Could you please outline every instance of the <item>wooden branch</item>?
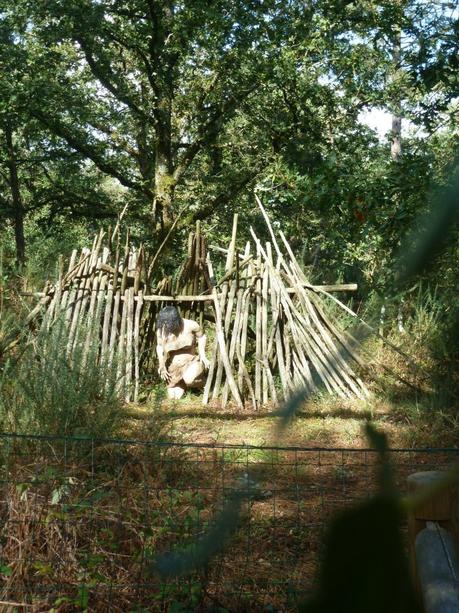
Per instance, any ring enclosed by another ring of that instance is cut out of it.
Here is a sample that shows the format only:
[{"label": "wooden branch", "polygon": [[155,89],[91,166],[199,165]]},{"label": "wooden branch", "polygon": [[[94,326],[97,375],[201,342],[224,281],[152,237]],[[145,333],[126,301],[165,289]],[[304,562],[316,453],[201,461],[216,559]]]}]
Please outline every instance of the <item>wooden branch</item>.
[{"label": "wooden branch", "polygon": [[143,297],[143,302],[196,302],[213,302],[213,297],[209,295],[178,295],[174,296],[170,295],[147,295]]},{"label": "wooden branch", "polygon": [[[212,301],[211,295],[178,295],[174,296],[170,295],[166,296],[159,295],[147,295],[143,297],[144,301],[156,302],[161,301],[189,302],[198,301]],[[318,292],[322,291],[327,292],[356,291],[359,285],[351,283],[352,284],[320,285],[301,284],[304,288]],[[217,282],[217,288],[234,274],[236,269],[234,267]],[[45,292],[21,292],[20,295],[30,297],[41,297],[45,296]],[[98,268],[114,275],[115,269],[109,265],[103,264]],[[239,267],[240,271],[248,265],[254,257],[250,255],[247,259],[243,259]],[[297,289],[288,287],[286,292],[293,294],[297,293]],[[135,276],[128,274],[127,277],[134,280]]]},{"label": "wooden branch", "polygon": [[[306,283],[301,283],[300,286],[317,292],[321,291],[332,292],[357,291],[359,285],[355,283],[343,284],[319,285],[314,285]],[[297,291],[294,287],[286,289],[290,293],[294,293]]]},{"label": "wooden branch", "polygon": [[173,232],[176,227],[178,222],[181,218],[184,212],[188,207],[188,203],[183,207],[181,208],[170,227],[165,237],[159,247],[149,266],[147,274],[147,283],[149,283],[154,267],[160,255],[165,247],[169,241]]},{"label": "wooden branch", "polygon": [[75,289],[76,291],[74,299],[69,305],[68,313],[70,318],[69,323],[69,330],[67,342],[67,356],[70,357],[72,353],[73,346],[78,330],[78,324],[81,307],[81,305],[86,288],[86,277],[90,269],[96,244],[97,238],[94,240],[93,248],[85,255],[89,255],[89,260],[87,257],[84,261],[84,266],[82,272],[84,276],[78,278],[78,284]]},{"label": "wooden branch", "polygon": [[[249,381],[248,386],[249,392],[251,395],[254,406],[256,409],[256,400],[254,390],[244,362],[247,346],[247,338],[249,335],[249,327],[248,322],[250,314],[250,307],[251,303],[250,298],[253,285],[252,265],[249,263],[246,276],[245,277],[246,289],[244,290],[243,301],[240,344],[236,346],[239,363],[238,376],[238,384],[240,389],[243,390],[243,380]],[[246,249],[248,254],[251,245],[247,243]]]},{"label": "wooden branch", "polygon": [[228,98],[223,102],[219,106],[208,120],[200,125],[197,130],[198,135],[195,141],[190,144],[179,158],[174,173],[174,180],[178,183],[191,164],[193,160],[203,147],[213,143],[221,130],[221,124],[224,119],[228,120],[243,100],[249,96],[254,91],[258,85],[254,84],[244,91],[239,91],[237,96],[235,95]]},{"label": "wooden branch", "polygon": [[[256,359],[255,366],[255,395],[258,403],[262,404],[262,362],[263,358],[262,349],[262,315],[261,311],[262,305],[262,283],[261,278],[259,275],[256,282],[256,301],[255,318],[256,336],[255,359]],[[261,264],[261,259],[258,242],[257,244],[257,268],[260,272]]]},{"label": "wooden branch", "polygon": [[[115,84],[113,78],[118,79],[120,75],[115,75],[112,70],[113,63],[109,63],[104,67],[99,64],[95,59],[89,43],[81,34],[77,40],[83,50],[87,62],[95,78],[120,102],[124,104],[135,114],[145,122],[150,122],[150,117],[135,103],[130,95],[122,91],[122,87],[126,87],[128,80],[121,78],[121,87],[119,82]],[[110,77],[107,73],[111,71]]]},{"label": "wooden branch", "polygon": [[[284,396],[284,400],[287,400],[289,387],[289,378],[287,375],[284,359],[281,332],[279,324],[280,322],[280,301],[276,283],[271,273],[270,276],[270,283],[271,289],[270,293],[271,305],[271,311],[273,320],[271,333],[274,334],[276,345],[276,351],[277,361],[282,387],[282,391]],[[267,243],[267,254],[269,262],[269,270],[273,270],[273,261],[271,244]],[[272,352],[270,346],[268,346],[268,353]],[[272,341],[270,338],[270,344]]]},{"label": "wooden branch", "polygon": [[[108,348],[110,327],[110,320],[112,313],[112,306],[114,293],[116,290],[116,280],[115,278],[113,284],[109,285],[107,291],[105,308],[102,326],[101,353],[101,364],[105,365],[108,352]],[[119,264],[119,245],[116,250],[115,259],[115,270],[118,270]]]},{"label": "wooden branch", "polygon": [[[213,287],[213,295],[215,311],[216,325],[216,333],[217,341],[229,386],[234,399],[237,404],[240,408],[243,408],[243,403],[238,388],[234,379],[228,357],[224,332],[222,322],[222,317],[219,299],[216,289]],[[209,273],[212,278],[213,272],[211,268],[210,260],[207,261],[210,266]]]},{"label": "wooden branch", "polygon": [[[207,294],[203,295],[171,295],[153,294],[143,296],[142,300],[145,302],[213,302],[213,297]],[[47,297],[49,301],[51,299],[52,291],[47,292],[34,292],[26,293],[26,295],[37,297]],[[38,313],[40,309],[38,307],[34,310],[34,314],[31,318]],[[120,301],[124,301],[124,296],[122,296]],[[93,290],[96,291],[107,291],[105,290]],[[134,299],[137,300],[137,295]]]},{"label": "wooden branch", "polygon": [[127,290],[127,300],[124,308],[126,311],[127,316],[126,327],[126,342],[125,365],[125,383],[124,387],[125,395],[125,399],[128,403],[131,398],[131,386],[133,370],[133,354],[134,326],[134,315],[135,311],[134,298],[134,288],[132,287]]},{"label": "wooden branch", "polygon": [[233,202],[236,196],[253,180],[254,180],[261,171],[261,167],[249,170],[246,175],[231,182],[230,186],[228,187],[227,191],[223,191],[216,195],[215,198],[209,201],[200,208],[193,212],[190,216],[185,218],[185,223],[193,223],[198,219],[202,220],[207,218],[213,214],[218,209],[225,205],[225,204]]},{"label": "wooden branch", "polygon": [[51,132],[63,139],[74,149],[91,160],[101,171],[119,180],[122,185],[130,189],[133,189],[138,192],[146,194],[146,190],[142,189],[141,184],[136,181],[132,180],[114,166],[107,160],[101,154],[96,148],[90,145],[86,134],[81,131],[78,135],[73,132],[61,121],[54,116],[52,117],[48,116],[39,109],[35,107],[31,110],[31,114],[40,122],[50,129]]},{"label": "wooden branch", "polygon": [[263,360],[262,379],[262,392],[263,404],[267,404],[269,397],[268,387],[270,383],[269,378],[271,374],[269,367],[268,354],[268,288],[269,280],[268,276],[269,274],[267,266],[265,264],[263,272],[261,290],[262,288],[261,305],[261,329],[262,333],[261,338],[261,343]]},{"label": "wooden branch", "polygon": [[136,403],[138,400],[140,377],[140,326],[143,304],[142,290],[139,291],[137,304],[135,312],[134,329],[134,395],[133,399]]},{"label": "wooden branch", "polygon": [[[232,367],[234,362],[236,348],[240,343],[240,335],[243,323],[243,311],[244,295],[245,293],[241,277],[239,276],[240,270],[238,270],[236,274],[236,284],[235,282],[237,293],[236,306],[236,310],[234,318],[233,327],[230,343],[229,354],[229,360]],[[228,381],[225,381],[222,394],[222,407],[225,407],[227,402],[229,389],[228,385]],[[250,244],[247,242],[245,253],[247,258],[250,248]],[[242,383],[239,383],[239,377],[238,379],[238,385],[242,394]],[[238,255],[236,252],[236,266],[238,262]]]},{"label": "wooden branch", "polygon": [[[222,315],[223,330],[226,339],[228,336],[234,300],[236,292],[236,281],[233,279],[231,283],[224,282],[221,297],[220,308]],[[236,243],[238,219],[237,212],[233,217],[232,236],[226,262],[226,271],[231,270],[236,253]],[[213,400],[218,397],[224,367],[222,354],[220,354],[212,396]],[[213,289],[216,291],[216,285]]]}]

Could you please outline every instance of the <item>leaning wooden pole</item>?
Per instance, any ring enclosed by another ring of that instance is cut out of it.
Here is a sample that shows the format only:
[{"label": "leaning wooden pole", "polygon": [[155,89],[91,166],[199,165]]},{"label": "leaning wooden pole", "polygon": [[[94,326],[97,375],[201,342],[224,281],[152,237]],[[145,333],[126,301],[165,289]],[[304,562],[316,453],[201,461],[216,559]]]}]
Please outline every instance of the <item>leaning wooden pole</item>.
[{"label": "leaning wooden pole", "polygon": [[86,283],[86,277],[89,273],[91,259],[86,257],[82,271],[82,275],[78,281],[74,297],[69,307],[70,319],[71,317],[67,342],[67,357],[71,356],[75,338],[77,334],[77,329],[81,307],[84,295]]},{"label": "leaning wooden pole", "polygon": [[[237,295],[236,296],[236,306],[233,324],[232,332],[230,336],[229,355],[230,366],[233,368],[237,345],[240,341],[240,334],[243,321],[242,312],[243,305],[244,289],[242,280],[239,276],[239,271],[238,269],[236,276]],[[223,388],[222,397],[222,407],[225,407],[227,402],[229,386],[228,385],[228,380],[226,380]],[[246,245],[246,253],[248,254],[247,247]],[[238,258],[236,256],[236,262],[238,262]],[[241,385],[239,385],[239,389],[241,390]]]},{"label": "leaning wooden pole", "polygon": [[[243,403],[237,386],[234,379],[228,356],[221,312],[219,298],[215,286],[212,290],[212,294],[214,302],[215,315],[216,333],[217,341],[226,375],[231,392],[235,401],[240,408],[243,408]],[[208,258],[208,267],[210,278],[214,276],[210,258]]]},{"label": "leaning wooden pole", "polygon": [[267,404],[269,397],[269,392],[270,388],[272,397],[272,378],[269,366],[268,341],[268,295],[269,277],[268,266],[264,263],[262,271],[261,288],[261,323],[262,337],[261,341],[263,362],[262,377],[262,398],[263,404]]},{"label": "leaning wooden pole", "polygon": [[[208,404],[209,398],[215,378],[215,382],[212,395],[212,398],[216,398],[215,389],[221,379],[222,371],[223,367],[221,351],[219,351],[219,344],[217,341],[214,346],[210,362],[210,366],[203,394],[203,404]],[[233,219],[232,237],[229,250],[227,255],[225,271],[231,270],[234,257],[236,241],[238,217],[236,213]],[[228,280],[222,285],[221,294],[219,298],[219,309],[220,315],[225,309],[227,296],[228,294]],[[213,270],[209,254],[207,254],[207,261],[206,265],[212,285],[212,293],[211,291],[212,300],[214,300],[214,291],[217,293]]]},{"label": "leaning wooden pole", "polygon": [[[223,285],[222,290],[220,308],[222,315],[222,320],[225,337],[228,338],[234,300],[236,293],[236,281],[233,276],[230,280]],[[225,272],[231,270],[236,252],[236,244],[238,220],[238,214],[235,214],[233,218],[232,236],[227,258]],[[215,399],[218,397],[222,380],[224,370],[223,357],[219,355],[216,375],[211,398]]]},{"label": "leaning wooden pole", "polygon": [[243,298],[241,322],[241,330],[239,339],[236,345],[236,349],[238,357],[239,366],[238,371],[238,380],[239,388],[243,389],[243,381],[250,381],[249,391],[256,409],[256,401],[254,389],[245,365],[245,361],[247,346],[248,326],[251,307],[251,298],[253,290],[253,285],[254,281],[252,273],[252,267],[251,263],[247,269],[246,280],[246,287],[244,291]]},{"label": "leaning wooden pole", "polygon": [[[282,342],[282,337],[280,325],[281,321],[281,310],[279,294],[275,280],[272,279],[272,273],[271,275],[270,286],[271,290],[270,294],[271,298],[271,310],[273,318],[273,326],[276,350],[276,354],[279,373],[281,381],[283,395],[285,400],[287,399],[290,386],[284,358],[284,350]],[[273,262],[271,244],[267,243],[267,254],[269,262],[268,269],[271,273],[273,266]]]},{"label": "leaning wooden pole", "polygon": [[262,396],[262,366],[263,362],[262,345],[262,281],[261,258],[258,243],[257,246],[257,252],[256,273],[257,277],[255,289],[256,294],[255,299],[255,332],[256,336],[255,343],[255,394],[257,403],[261,404],[263,399]]}]

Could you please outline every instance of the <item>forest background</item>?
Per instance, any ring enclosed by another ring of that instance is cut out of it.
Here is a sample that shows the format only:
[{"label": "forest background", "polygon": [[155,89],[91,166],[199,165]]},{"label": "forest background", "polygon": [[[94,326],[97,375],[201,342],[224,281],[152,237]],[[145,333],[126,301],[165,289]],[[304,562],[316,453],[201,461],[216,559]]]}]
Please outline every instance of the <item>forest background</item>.
[{"label": "forest background", "polygon": [[[0,0],[0,217],[2,309],[11,308],[15,290],[41,289],[44,280],[56,274],[56,256],[89,243],[96,229],[114,224],[122,209],[133,240],[144,244],[152,254],[164,243],[156,275],[173,274],[185,251],[186,240],[197,219],[202,221],[208,241],[227,245],[234,211],[239,213],[241,245],[253,225],[261,238],[268,235],[253,197],[254,188],[260,193],[274,225],[283,228],[312,282],[358,282],[358,292],[348,298],[362,315],[376,303],[384,305],[383,334],[406,334],[398,342],[411,343],[442,383],[442,403],[451,404],[456,396],[458,343],[454,328],[458,316],[457,285],[458,232],[452,227],[445,245],[419,277],[399,284],[400,268],[394,265],[401,245],[409,232],[423,227],[424,214],[439,204],[457,161],[458,71],[458,11],[456,2],[412,0],[360,1],[192,1],[137,0],[131,1],[55,0],[44,2]],[[393,130],[382,138],[361,121],[362,114],[376,108],[391,113]]]}]

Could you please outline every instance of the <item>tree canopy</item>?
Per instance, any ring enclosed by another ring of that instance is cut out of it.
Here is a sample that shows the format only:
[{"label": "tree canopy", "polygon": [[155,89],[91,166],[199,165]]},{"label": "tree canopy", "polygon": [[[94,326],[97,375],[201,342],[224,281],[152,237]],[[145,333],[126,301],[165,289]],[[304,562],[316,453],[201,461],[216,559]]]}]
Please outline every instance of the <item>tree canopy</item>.
[{"label": "tree canopy", "polygon": [[[374,273],[388,258],[417,212],[425,207],[432,184],[443,179],[454,156],[456,144],[450,126],[457,108],[457,9],[453,3],[427,3],[417,0],[358,1],[234,0],[222,2],[151,0],[53,0],[45,2],[0,0],[1,65],[0,120],[2,143],[0,186],[0,214],[15,226],[17,261],[25,260],[24,222],[51,226],[58,218],[86,220],[90,224],[115,217],[128,203],[128,218],[141,238],[156,247],[168,236],[172,241],[198,219],[224,227],[233,210],[243,210],[248,224],[256,222],[250,195],[255,185],[264,192],[270,213],[294,235],[307,263],[326,251],[337,256],[327,259],[334,275],[345,274],[344,266],[360,266],[366,278],[377,285]],[[423,130],[424,139],[414,135],[404,140],[404,157],[395,164],[388,154],[389,140],[383,142],[358,119],[361,110],[378,107],[398,113]],[[401,59],[394,62],[394,44],[401,39]]]}]

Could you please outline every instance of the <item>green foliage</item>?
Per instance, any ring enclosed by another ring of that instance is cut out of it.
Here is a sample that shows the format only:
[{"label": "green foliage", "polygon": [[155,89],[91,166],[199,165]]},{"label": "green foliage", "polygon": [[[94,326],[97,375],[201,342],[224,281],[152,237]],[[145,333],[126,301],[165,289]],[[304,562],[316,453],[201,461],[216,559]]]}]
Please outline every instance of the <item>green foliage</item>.
[{"label": "green foliage", "polygon": [[71,221],[63,214],[53,216],[49,220],[50,209],[46,207],[40,211],[29,214],[25,221],[25,231],[27,238],[27,262],[21,271],[17,270],[15,259],[15,244],[13,228],[7,225],[0,229],[0,240],[3,250],[3,263],[4,275],[9,281],[8,286],[12,287],[15,277],[21,280],[24,288],[37,289],[41,291],[46,281],[55,281],[58,271],[58,255],[62,255],[65,261],[69,260],[72,250],[90,245],[99,226],[84,223],[80,220]]},{"label": "green foliage", "polygon": [[48,330],[44,329],[29,344],[22,355],[7,362],[0,374],[0,409],[4,430],[19,433],[74,435],[105,438],[116,433],[120,427],[122,416],[116,377],[116,362],[109,366],[99,364],[98,348],[89,346],[85,347],[84,338],[77,340],[77,345],[70,357],[66,355],[68,329],[64,322],[58,321]]},{"label": "green foliage", "polygon": [[410,336],[419,348],[428,345],[438,337],[438,331],[444,316],[446,307],[438,290],[438,285],[434,288],[421,283],[416,290],[411,307],[412,311],[410,315],[406,320],[405,326]]},{"label": "green foliage", "polygon": [[[123,184],[134,218],[151,210],[154,198],[171,197],[171,212],[156,210],[156,216],[175,216],[185,202],[188,214],[178,230],[198,216],[201,220],[216,212],[223,215],[248,184],[275,176],[276,183],[284,182],[275,170],[281,160],[301,176],[315,182],[318,168],[341,163],[366,133],[357,122],[358,111],[367,105],[390,105],[401,87],[411,110],[427,92],[408,76],[390,81],[393,26],[401,26],[417,49],[420,24],[432,39],[428,46],[422,37],[423,52],[435,53],[435,45],[449,44],[449,58],[452,48],[445,33],[449,18],[445,11],[424,11],[420,19],[417,0],[407,3],[404,17],[397,2],[387,2],[380,11],[373,3],[339,5],[323,1],[307,5],[300,2],[247,3],[238,1],[212,4],[196,2],[172,6],[166,2],[137,0],[126,10],[108,3],[76,2],[37,4],[23,0],[4,6],[0,28],[5,43],[2,106],[15,131],[24,191],[32,192],[36,208],[52,201],[52,209],[95,217],[113,214],[113,199],[101,180],[102,176]],[[335,190],[333,180],[318,187],[332,194]],[[412,53],[406,56],[418,68],[419,62]],[[374,147],[374,138],[366,136],[367,144]]]},{"label": "green foliage", "polygon": [[[57,226],[82,219],[107,223],[127,202],[132,234],[156,246],[174,221],[178,221],[170,239],[171,266],[195,219],[209,220],[208,235],[224,241],[234,209],[244,214],[246,234],[250,224],[261,225],[248,191],[256,184],[270,191],[266,204],[274,220],[279,220],[297,253],[303,252],[315,281],[357,280],[364,295],[369,288],[383,293],[393,280],[389,263],[403,236],[419,211],[428,205],[428,191],[442,180],[450,151],[456,148],[450,103],[455,93],[454,44],[448,33],[457,29],[457,16],[444,5],[428,7],[419,1],[378,3],[278,2],[183,3],[137,0],[127,7],[101,2],[36,3],[22,0],[0,3],[1,62],[0,139],[7,128],[12,131],[23,218],[36,220],[38,231],[25,227],[32,260]],[[390,159],[389,146],[358,121],[358,112],[367,108],[397,108],[401,99],[403,115],[429,132],[404,138],[402,159],[395,163]],[[16,216],[9,177],[10,161],[6,153],[0,157],[0,217],[13,226]],[[406,39],[403,62],[395,72],[392,57],[395,30],[400,29]]]}]

